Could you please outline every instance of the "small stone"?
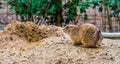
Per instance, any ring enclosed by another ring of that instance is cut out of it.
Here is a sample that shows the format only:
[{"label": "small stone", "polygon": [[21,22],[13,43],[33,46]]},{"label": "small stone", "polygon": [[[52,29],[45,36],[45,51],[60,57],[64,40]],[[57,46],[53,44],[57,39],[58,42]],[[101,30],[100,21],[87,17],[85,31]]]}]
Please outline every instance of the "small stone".
[{"label": "small stone", "polygon": [[113,57],[109,58],[112,60],[113,60]]},{"label": "small stone", "polygon": [[95,58],[95,56],[90,56],[90,58]]},{"label": "small stone", "polygon": [[106,57],[108,54],[109,53],[105,53]]},{"label": "small stone", "polygon": [[20,48],[21,51],[25,51],[25,49],[24,48]]},{"label": "small stone", "polygon": [[10,40],[13,41],[13,39],[14,38],[10,37]]},{"label": "small stone", "polygon": [[14,56],[15,54],[16,53],[11,53],[10,56]]}]

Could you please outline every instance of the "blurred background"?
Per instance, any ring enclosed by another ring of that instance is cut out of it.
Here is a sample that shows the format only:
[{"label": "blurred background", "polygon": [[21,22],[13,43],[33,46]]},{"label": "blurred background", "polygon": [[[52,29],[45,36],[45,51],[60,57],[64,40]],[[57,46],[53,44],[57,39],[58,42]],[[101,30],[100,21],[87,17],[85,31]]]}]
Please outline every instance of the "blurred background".
[{"label": "blurred background", "polygon": [[31,21],[39,25],[43,24],[50,25],[54,25],[63,27],[64,26],[68,24],[71,24],[80,25],[87,22],[91,23],[95,25],[99,28],[104,32],[120,32],[120,0],[0,0],[0,29],[3,29],[3,27],[10,23],[14,20],[18,20],[22,22]]}]

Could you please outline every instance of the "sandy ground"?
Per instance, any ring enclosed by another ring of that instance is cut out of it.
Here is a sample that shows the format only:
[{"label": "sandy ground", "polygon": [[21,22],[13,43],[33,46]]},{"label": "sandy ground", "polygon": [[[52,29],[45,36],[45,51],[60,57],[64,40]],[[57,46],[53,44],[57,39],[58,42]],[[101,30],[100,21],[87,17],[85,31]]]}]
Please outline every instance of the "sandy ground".
[{"label": "sandy ground", "polygon": [[0,36],[0,64],[120,64],[120,40],[116,40],[106,39],[103,40],[103,44],[97,48],[84,48],[80,46],[75,46],[71,44],[71,40],[69,38],[63,37],[50,37],[37,42],[32,42],[30,43],[15,36],[5,35],[4,36]]}]

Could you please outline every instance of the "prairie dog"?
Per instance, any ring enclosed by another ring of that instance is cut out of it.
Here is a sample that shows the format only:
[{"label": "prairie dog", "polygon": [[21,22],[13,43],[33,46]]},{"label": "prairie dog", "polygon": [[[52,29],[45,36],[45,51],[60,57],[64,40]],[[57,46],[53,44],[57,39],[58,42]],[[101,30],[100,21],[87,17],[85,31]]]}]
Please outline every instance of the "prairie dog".
[{"label": "prairie dog", "polygon": [[82,44],[83,46],[83,47],[87,48],[92,47],[96,47],[97,44],[101,43],[103,38],[100,31],[97,27],[92,24],[88,23],[86,23],[84,24],[79,27],[75,25],[71,25],[70,27],[70,25],[66,26],[63,30],[68,34],[69,34],[72,40],[73,44],[77,45],[75,44],[79,45],[77,44]]},{"label": "prairie dog", "polygon": [[74,25],[68,25],[64,27],[63,30],[63,31],[69,35],[71,39],[73,44],[76,45],[77,45],[81,44],[80,39],[79,35],[78,37],[79,31],[79,30],[78,26]]},{"label": "prairie dog", "polygon": [[82,42],[83,46],[84,47],[88,47],[86,48],[91,47],[96,47],[97,44],[102,43],[103,38],[101,34],[101,32],[95,25],[88,23],[86,23],[84,24],[79,27],[79,31],[80,41]]}]

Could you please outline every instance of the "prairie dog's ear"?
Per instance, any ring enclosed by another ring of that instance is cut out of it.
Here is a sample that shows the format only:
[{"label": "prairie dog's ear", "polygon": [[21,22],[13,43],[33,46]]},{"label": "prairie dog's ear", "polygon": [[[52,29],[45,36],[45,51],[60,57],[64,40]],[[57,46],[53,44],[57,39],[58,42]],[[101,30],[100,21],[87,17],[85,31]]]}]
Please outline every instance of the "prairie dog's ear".
[{"label": "prairie dog's ear", "polygon": [[64,28],[63,26],[63,30],[68,29],[70,27],[66,26]]},{"label": "prairie dog's ear", "polygon": [[79,26],[75,25],[68,25],[63,28],[65,29],[70,29],[77,28]]},{"label": "prairie dog's ear", "polygon": [[69,26],[65,26],[65,28],[69,28]]}]

